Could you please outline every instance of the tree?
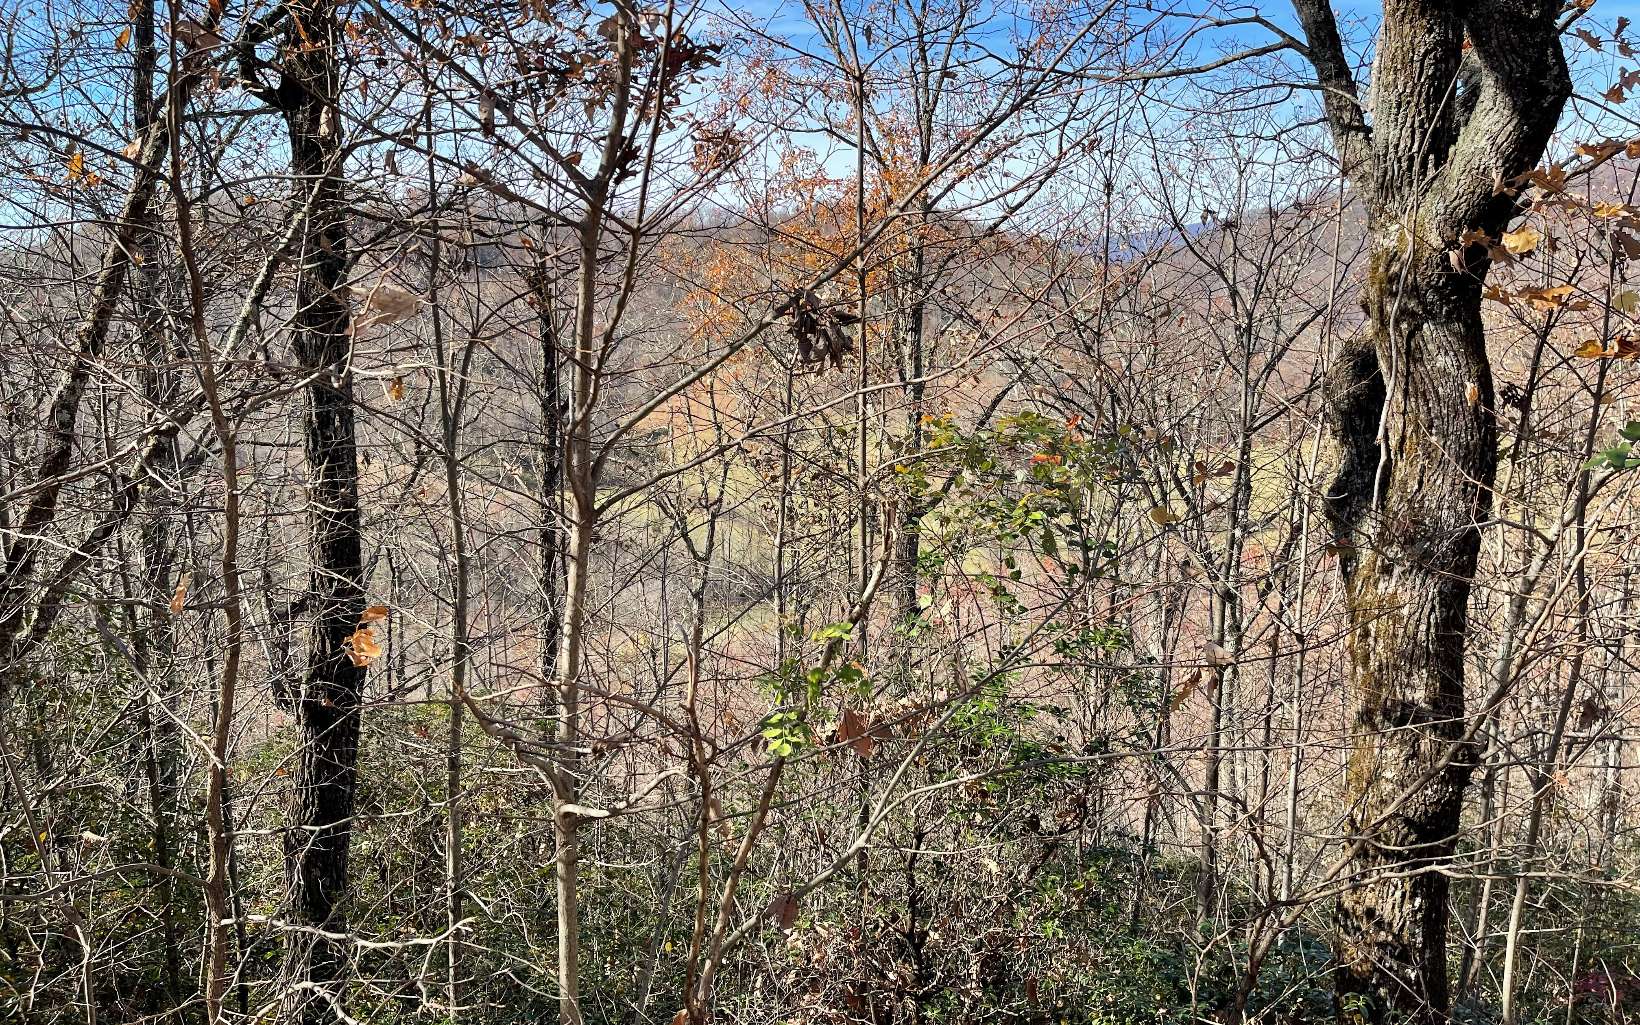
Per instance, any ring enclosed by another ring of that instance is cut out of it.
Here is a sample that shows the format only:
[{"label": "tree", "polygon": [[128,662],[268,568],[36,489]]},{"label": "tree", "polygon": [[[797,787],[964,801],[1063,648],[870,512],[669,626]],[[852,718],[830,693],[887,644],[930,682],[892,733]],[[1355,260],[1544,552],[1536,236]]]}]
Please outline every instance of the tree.
[{"label": "tree", "polygon": [[347,950],[333,937],[345,930],[362,688],[373,648],[366,625],[354,401],[350,366],[355,325],[348,296],[348,230],[343,162],[346,152],[341,110],[340,24],[334,3],[287,2],[280,10],[284,45],[277,87],[262,83],[252,49],[245,49],[241,69],[252,90],[285,118],[296,201],[312,207],[300,245],[292,344],[297,362],[307,378],[303,431],[307,469],[309,586],[304,601],[310,624],[308,664],[289,695],[302,731],[285,845],[288,911],[293,928],[286,941],[287,1008],[302,1023],[336,1020]]},{"label": "tree", "polygon": [[1461,6],[1415,0],[1385,3],[1373,70],[1369,121],[1330,6],[1317,0],[1294,0],[1343,173],[1367,215],[1371,254],[1362,299],[1367,318],[1361,335],[1338,345],[1326,387],[1340,467],[1327,499],[1347,596],[1353,742],[1348,774],[1354,884],[1339,900],[1339,997],[1365,1017],[1435,1020],[1447,1010],[1448,878],[1440,871],[1454,850],[1472,758],[1465,722],[1464,665],[1470,591],[1497,463],[1493,383],[1481,313],[1482,286],[1492,262],[1490,252],[1519,211],[1518,190],[1508,187],[1541,159],[1572,88],[1556,22],[1562,5],[1541,0],[1497,0]]}]

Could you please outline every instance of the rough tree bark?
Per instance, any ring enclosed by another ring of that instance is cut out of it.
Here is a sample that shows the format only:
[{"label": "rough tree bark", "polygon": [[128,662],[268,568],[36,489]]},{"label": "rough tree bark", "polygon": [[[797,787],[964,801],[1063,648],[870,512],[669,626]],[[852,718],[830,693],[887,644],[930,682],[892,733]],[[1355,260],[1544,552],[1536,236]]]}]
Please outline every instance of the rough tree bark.
[{"label": "rough tree bark", "polygon": [[1330,7],[1322,0],[1295,0],[1342,169],[1368,216],[1371,261],[1364,291],[1365,329],[1335,352],[1327,389],[1331,433],[1339,449],[1339,473],[1327,496],[1351,624],[1348,656],[1354,737],[1348,774],[1355,885],[1339,899],[1338,991],[1347,1009],[1368,1020],[1440,1019],[1448,1006],[1445,948],[1449,918],[1447,877],[1438,870],[1454,851],[1472,756],[1458,742],[1464,734],[1464,658],[1469,594],[1497,461],[1493,387],[1479,304],[1490,260],[1477,232],[1496,240],[1519,211],[1516,191],[1504,186],[1539,161],[1571,89],[1557,22],[1559,2],[1500,0],[1454,5],[1427,0],[1386,1],[1372,72],[1371,122],[1366,118]]},{"label": "rough tree bark", "polygon": [[335,6],[327,0],[300,0],[284,5],[291,45],[285,48],[278,87],[269,88],[247,73],[252,89],[282,113],[286,123],[297,197],[314,196],[297,275],[293,346],[296,362],[309,376],[303,435],[308,473],[307,509],[310,574],[305,606],[310,618],[309,658],[299,690],[292,695],[301,735],[285,842],[288,929],[285,954],[286,1016],[303,1024],[339,1021],[348,950],[334,936],[345,931],[363,668],[355,663],[346,644],[365,610],[354,405],[349,367],[353,326],[347,290],[348,241],[344,171],[345,142],[340,116],[339,26]]}]

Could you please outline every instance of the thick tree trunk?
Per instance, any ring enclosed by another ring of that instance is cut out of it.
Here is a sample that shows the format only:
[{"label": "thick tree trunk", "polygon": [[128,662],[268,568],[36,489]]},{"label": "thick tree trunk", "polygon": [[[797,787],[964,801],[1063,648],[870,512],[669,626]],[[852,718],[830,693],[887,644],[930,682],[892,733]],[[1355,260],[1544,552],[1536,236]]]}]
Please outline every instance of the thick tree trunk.
[{"label": "thick tree trunk", "polygon": [[1353,997],[1371,1001],[1359,1011],[1373,1021],[1394,1016],[1433,1021],[1447,1008],[1446,949],[1448,877],[1438,870],[1454,850],[1472,758],[1451,753],[1465,731],[1463,678],[1468,599],[1496,465],[1493,393],[1481,322],[1479,279],[1440,266],[1444,253],[1402,258],[1393,239],[1374,258],[1365,298],[1370,320],[1368,335],[1343,353],[1329,396],[1332,427],[1342,447],[1343,464],[1328,500],[1347,592],[1353,743],[1347,779],[1350,833],[1362,844],[1353,870],[1356,884],[1339,902],[1341,993],[1348,1011]]},{"label": "thick tree trunk", "polygon": [[1464,743],[1464,659],[1469,595],[1497,462],[1493,391],[1480,309],[1490,247],[1523,208],[1512,184],[1542,157],[1571,87],[1561,47],[1558,0],[1479,0],[1459,6],[1427,0],[1386,0],[1371,71],[1372,102],[1362,103],[1330,4],[1323,0],[1294,0],[1343,173],[1368,214],[1372,248],[1364,299],[1368,328],[1335,355],[1328,382],[1330,426],[1341,453],[1339,475],[1327,499],[1346,590],[1353,743],[1347,778],[1354,884],[1339,901],[1339,992],[1346,1013],[1370,1020],[1443,1018],[1448,1004],[1445,956],[1449,884],[1441,871],[1454,850],[1473,754]]},{"label": "thick tree trunk", "polygon": [[[298,363],[312,375],[304,426],[308,482],[309,611],[311,619],[308,665],[295,705],[301,734],[285,845],[289,931],[286,942],[287,1011],[292,1020],[317,1023],[337,1020],[348,950],[328,935],[345,932],[361,694],[365,669],[354,663],[344,643],[357,628],[364,604],[356,442],[352,384],[347,372],[351,346],[351,321],[346,289],[348,243],[340,162],[343,142],[338,112],[339,78],[334,48],[325,45],[294,48],[277,94],[286,119],[298,196],[319,189],[297,281],[294,348]],[[312,38],[330,41],[337,35],[332,7],[292,9]]]}]

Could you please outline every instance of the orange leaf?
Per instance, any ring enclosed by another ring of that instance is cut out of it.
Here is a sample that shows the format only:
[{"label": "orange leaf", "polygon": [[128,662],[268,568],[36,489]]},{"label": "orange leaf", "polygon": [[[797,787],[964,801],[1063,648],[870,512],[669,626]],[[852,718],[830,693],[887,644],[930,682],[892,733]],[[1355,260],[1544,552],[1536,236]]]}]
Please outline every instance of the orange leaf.
[{"label": "orange leaf", "polygon": [[369,626],[362,626],[348,637],[345,643],[350,659],[355,666],[365,667],[382,654],[383,650],[372,634]]},{"label": "orange leaf", "polygon": [[361,624],[370,623],[384,620],[388,617],[390,609],[384,605],[374,605],[369,607],[361,614],[360,621]]},{"label": "orange leaf", "polygon": [[178,614],[183,610],[191,579],[191,574],[183,573],[179,580],[173,596],[169,604],[169,612],[174,615]]},{"label": "orange leaf", "polygon": [[1171,697],[1169,701],[1169,712],[1177,712],[1201,683],[1202,675],[1199,669],[1189,677]]}]

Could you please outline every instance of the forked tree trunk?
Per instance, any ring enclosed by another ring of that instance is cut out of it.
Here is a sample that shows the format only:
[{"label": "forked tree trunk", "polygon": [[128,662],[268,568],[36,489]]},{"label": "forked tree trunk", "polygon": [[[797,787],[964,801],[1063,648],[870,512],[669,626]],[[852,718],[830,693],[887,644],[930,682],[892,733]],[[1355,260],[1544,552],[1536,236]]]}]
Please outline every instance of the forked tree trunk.
[{"label": "forked tree trunk", "polygon": [[1474,756],[1465,737],[1464,661],[1469,595],[1497,463],[1493,389],[1480,308],[1490,249],[1521,209],[1516,180],[1542,157],[1570,90],[1555,0],[1479,0],[1460,6],[1429,0],[1387,0],[1375,51],[1371,104],[1361,102],[1330,5],[1323,0],[1294,0],[1343,173],[1369,218],[1370,258],[1364,291],[1365,329],[1336,353],[1328,380],[1329,425],[1340,454],[1339,474],[1326,498],[1346,590],[1352,749],[1347,776],[1353,884],[1339,900],[1338,985],[1344,1015],[1372,1021],[1443,1019],[1449,1003],[1445,952],[1450,913],[1445,865],[1456,845],[1463,799]]}]

